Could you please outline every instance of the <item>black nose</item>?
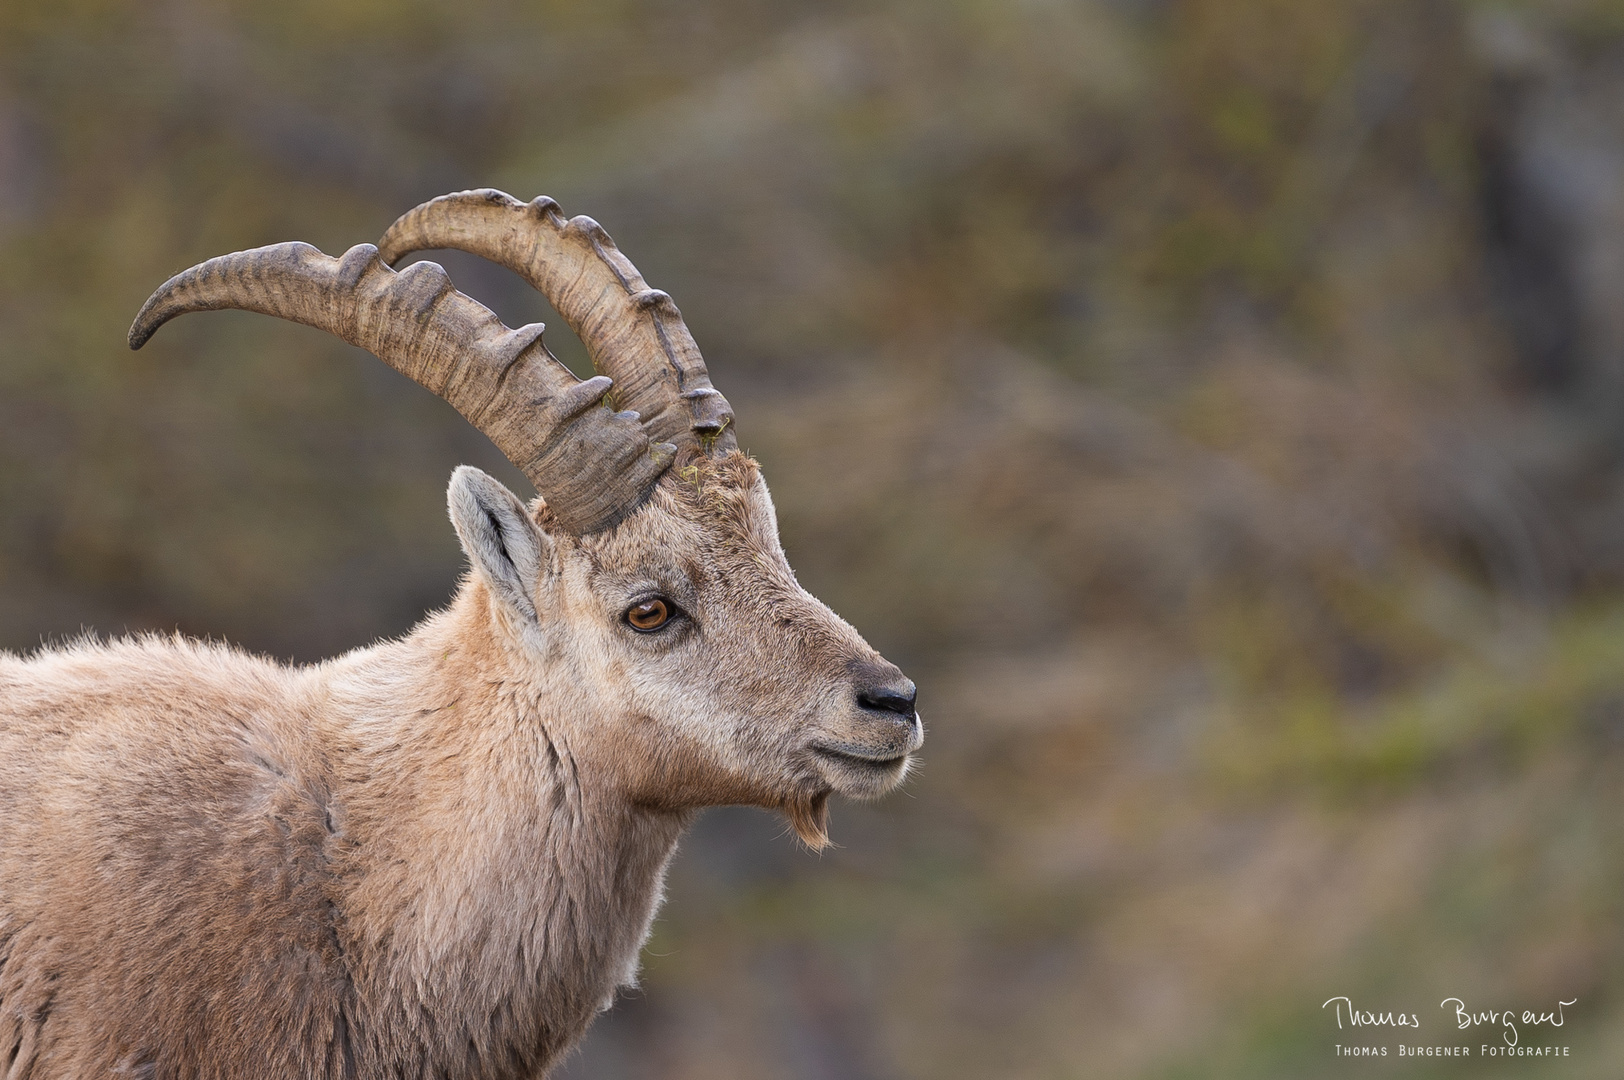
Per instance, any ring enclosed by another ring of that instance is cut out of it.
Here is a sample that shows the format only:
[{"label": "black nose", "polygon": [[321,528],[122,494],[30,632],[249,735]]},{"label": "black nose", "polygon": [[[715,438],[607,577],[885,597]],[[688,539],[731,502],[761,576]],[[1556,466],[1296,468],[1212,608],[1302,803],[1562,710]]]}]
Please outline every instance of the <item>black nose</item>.
[{"label": "black nose", "polygon": [[911,720],[915,714],[916,688],[914,684],[906,681],[900,684],[860,687],[857,694],[858,704],[864,709],[889,712],[898,714]]}]

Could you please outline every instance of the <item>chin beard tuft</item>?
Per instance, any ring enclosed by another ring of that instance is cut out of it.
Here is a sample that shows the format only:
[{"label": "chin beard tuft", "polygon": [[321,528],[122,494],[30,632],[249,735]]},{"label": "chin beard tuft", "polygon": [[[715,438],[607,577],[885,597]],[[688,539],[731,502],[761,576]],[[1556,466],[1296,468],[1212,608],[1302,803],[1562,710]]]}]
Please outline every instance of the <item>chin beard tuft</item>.
[{"label": "chin beard tuft", "polygon": [[820,852],[831,845],[828,833],[828,792],[823,792],[808,799],[792,801],[785,808],[785,812],[800,841],[814,852]]}]

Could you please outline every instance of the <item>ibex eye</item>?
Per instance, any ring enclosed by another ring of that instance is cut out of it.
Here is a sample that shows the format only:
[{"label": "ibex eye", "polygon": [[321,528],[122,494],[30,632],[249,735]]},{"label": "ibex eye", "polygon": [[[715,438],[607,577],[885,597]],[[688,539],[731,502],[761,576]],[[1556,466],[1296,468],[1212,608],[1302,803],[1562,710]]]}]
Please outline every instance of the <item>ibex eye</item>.
[{"label": "ibex eye", "polygon": [[641,632],[652,632],[664,626],[675,615],[675,606],[660,597],[638,603],[627,610],[625,617],[627,622],[635,629]]}]

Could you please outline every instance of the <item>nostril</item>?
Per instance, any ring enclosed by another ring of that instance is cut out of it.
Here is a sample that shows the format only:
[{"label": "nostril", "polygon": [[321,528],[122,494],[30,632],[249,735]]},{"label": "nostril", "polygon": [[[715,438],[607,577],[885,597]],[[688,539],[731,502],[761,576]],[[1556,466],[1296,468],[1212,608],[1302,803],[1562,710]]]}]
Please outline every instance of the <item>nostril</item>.
[{"label": "nostril", "polygon": [[864,709],[894,713],[911,720],[915,714],[916,696],[916,689],[911,683],[903,686],[861,688],[857,695],[858,704]]}]

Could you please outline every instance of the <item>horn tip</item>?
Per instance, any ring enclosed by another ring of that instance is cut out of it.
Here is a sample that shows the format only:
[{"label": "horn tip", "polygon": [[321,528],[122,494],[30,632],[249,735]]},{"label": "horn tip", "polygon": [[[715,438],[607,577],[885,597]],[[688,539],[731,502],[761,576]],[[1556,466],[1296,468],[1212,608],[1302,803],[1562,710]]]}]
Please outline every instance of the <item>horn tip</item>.
[{"label": "horn tip", "polygon": [[155,312],[159,299],[167,290],[167,286],[161,288],[146,301],[132,323],[127,334],[127,344],[132,351],[138,351],[148,342],[167,319],[167,315],[159,315]]}]

